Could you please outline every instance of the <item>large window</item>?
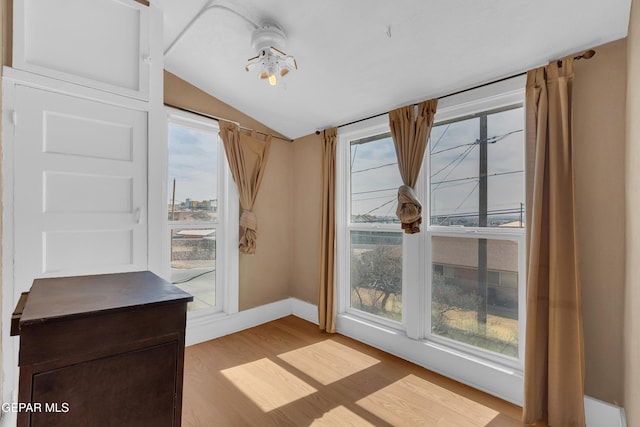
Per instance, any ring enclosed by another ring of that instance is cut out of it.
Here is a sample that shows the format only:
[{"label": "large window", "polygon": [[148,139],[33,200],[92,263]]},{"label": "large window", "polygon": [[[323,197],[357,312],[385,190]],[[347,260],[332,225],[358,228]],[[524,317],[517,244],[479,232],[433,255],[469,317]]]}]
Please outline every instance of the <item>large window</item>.
[{"label": "large window", "polygon": [[187,306],[189,311],[203,311],[218,312],[224,310],[226,288],[223,274],[226,267],[224,245],[228,238],[226,227],[221,226],[227,221],[227,190],[228,169],[216,122],[212,120],[176,110],[170,110],[168,124],[166,220],[167,264],[169,281],[194,296],[194,301]]},{"label": "large window", "polygon": [[[341,129],[338,135],[338,245],[337,249],[339,325],[349,334],[416,360],[422,357],[415,344],[403,344],[402,337],[408,342],[425,344],[426,365],[505,396],[500,385],[494,386],[499,377],[508,375],[511,389],[520,389],[521,373],[523,350],[525,202],[523,80],[517,79],[440,101],[416,191],[423,205],[422,232],[411,235],[403,234],[396,214],[397,194],[401,181],[387,117],[380,117]],[[474,359],[483,374],[467,369]],[[477,378],[483,375],[490,385]],[[501,371],[494,371],[492,366],[500,366]]]},{"label": "large window", "polygon": [[[432,130],[428,158],[430,209],[431,302],[430,313],[432,334],[503,355],[519,358],[519,337],[518,287],[520,243],[524,226],[524,149],[523,107],[520,103],[491,111],[482,111],[473,115],[437,123]],[[483,234],[481,238],[468,234],[468,230]]]},{"label": "large window", "polygon": [[373,137],[350,141],[350,181],[351,185],[350,198],[350,308],[397,322],[402,321],[402,235],[398,230],[398,220],[395,214],[397,187],[402,184],[398,169],[392,138],[388,133]]}]

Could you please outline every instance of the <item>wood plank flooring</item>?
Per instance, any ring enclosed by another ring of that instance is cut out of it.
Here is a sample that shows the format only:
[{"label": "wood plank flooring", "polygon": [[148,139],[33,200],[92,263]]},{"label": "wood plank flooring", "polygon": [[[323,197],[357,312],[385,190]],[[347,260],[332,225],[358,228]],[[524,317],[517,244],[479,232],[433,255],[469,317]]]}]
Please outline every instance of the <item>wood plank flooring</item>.
[{"label": "wood plank flooring", "polygon": [[323,333],[315,325],[293,316],[285,318],[218,339],[186,348],[182,424],[187,427],[297,426],[404,426],[507,427],[520,426],[521,408],[431,372],[413,364],[343,336]]}]

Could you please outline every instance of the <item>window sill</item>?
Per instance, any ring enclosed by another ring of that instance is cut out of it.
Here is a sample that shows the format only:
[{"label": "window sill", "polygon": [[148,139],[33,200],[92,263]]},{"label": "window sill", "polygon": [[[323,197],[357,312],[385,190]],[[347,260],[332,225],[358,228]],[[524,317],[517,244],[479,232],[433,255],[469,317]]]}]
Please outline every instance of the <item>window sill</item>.
[{"label": "window sill", "polygon": [[337,319],[337,332],[409,361],[430,370],[520,406],[523,399],[523,377],[521,371],[445,346],[433,341],[415,340],[410,338],[402,331],[390,328],[383,325],[374,324],[350,314],[338,314]]}]

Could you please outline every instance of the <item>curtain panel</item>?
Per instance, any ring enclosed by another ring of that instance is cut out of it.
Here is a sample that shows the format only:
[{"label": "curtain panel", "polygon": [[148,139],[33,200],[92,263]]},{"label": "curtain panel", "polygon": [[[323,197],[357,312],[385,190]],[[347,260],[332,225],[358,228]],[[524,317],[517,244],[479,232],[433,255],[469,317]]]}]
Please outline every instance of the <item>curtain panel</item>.
[{"label": "curtain panel", "polygon": [[584,426],[584,358],[580,285],[576,236],[573,157],[572,110],[573,59],[567,59],[528,72],[526,92],[527,196],[527,303],[523,422],[529,425],[540,419],[547,419],[550,426]]},{"label": "curtain panel", "polygon": [[336,333],[335,290],[335,194],[336,170],[336,150],[337,128],[330,128],[322,132],[322,149],[323,153],[322,166],[322,180],[323,186],[322,190],[321,235],[320,270],[319,297],[318,302],[319,328],[331,333]]},{"label": "curtain panel", "polygon": [[257,246],[257,218],[253,210],[253,206],[260,187],[268,157],[271,140],[271,134],[262,141],[253,130],[250,134],[241,133],[236,124],[221,120],[219,134],[223,141],[226,154],[233,178],[237,186],[241,207],[239,248],[241,253],[248,254],[254,254]]},{"label": "curtain panel", "polygon": [[398,204],[396,213],[402,224],[402,229],[408,234],[419,233],[422,220],[422,206],[416,195],[414,190],[421,167],[429,136],[434,121],[438,100],[432,99],[418,104],[416,118],[416,106],[410,105],[389,112],[389,123],[398,161],[398,165],[403,184],[398,191]]}]

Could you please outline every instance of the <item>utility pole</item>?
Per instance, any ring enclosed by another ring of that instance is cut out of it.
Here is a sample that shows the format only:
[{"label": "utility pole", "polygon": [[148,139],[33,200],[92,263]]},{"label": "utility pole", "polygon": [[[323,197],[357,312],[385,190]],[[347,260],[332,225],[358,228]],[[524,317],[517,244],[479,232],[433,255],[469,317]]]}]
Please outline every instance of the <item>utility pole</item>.
[{"label": "utility pole", "polygon": [[[488,221],[488,191],[487,174],[488,168],[487,163],[488,159],[487,122],[487,115],[480,116],[479,163],[479,227],[487,227]],[[487,239],[478,239],[478,284],[477,293],[479,297],[477,315],[477,321],[479,330],[486,330],[487,314],[487,285],[488,279],[487,256]]]},{"label": "utility pole", "polygon": [[524,207],[524,203],[521,202],[520,205],[520,228],[523,228],[523,217]]},{"label": "utility pole", "polygon": [[171,215],[171,219],[172,221],[175,220],[175,197],[176,181],[174,177],[173,184],[172,198]]}]

